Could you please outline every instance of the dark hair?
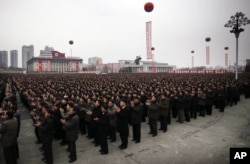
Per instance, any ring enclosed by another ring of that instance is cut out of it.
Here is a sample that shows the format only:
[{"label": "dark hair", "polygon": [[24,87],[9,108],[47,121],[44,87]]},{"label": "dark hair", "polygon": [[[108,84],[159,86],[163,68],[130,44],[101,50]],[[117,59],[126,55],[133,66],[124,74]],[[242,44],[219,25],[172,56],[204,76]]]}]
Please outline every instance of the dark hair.
[{"label": "dark hair", "polygon": [[108,105],[104,103],[100,106],[106,110],[108,109]]},{"label": "dark hair", "polygon": [[8,117],[8,119],[12,119],[14,115],[15,114],[11,111],[7,111],[6,114]]},{"label": "dark hair", "polygon": [[72,108],[74,108],[74,103],[73,102],[69,102],[68,105]]}]

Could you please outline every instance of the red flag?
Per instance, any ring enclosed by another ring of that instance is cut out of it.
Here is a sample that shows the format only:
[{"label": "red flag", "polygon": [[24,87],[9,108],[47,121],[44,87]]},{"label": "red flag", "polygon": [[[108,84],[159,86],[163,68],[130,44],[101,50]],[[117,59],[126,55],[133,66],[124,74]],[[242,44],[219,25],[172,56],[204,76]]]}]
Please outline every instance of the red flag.
[{"label": "red flag", "polygon": [[65,53],[61,53],[57,51],[52,51],[52,57],[55,58],[65,58]]}]

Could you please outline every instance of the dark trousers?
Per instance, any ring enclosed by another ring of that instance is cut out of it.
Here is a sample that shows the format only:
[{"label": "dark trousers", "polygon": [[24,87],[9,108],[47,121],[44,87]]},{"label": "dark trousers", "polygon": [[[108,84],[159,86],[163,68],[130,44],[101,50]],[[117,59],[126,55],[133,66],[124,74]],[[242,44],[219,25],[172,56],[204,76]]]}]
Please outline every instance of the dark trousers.
[{"label": "dark trousers", "polygon": [[188,107],[184,109],[184,116],[186,121],[189,122],[190,122],[190,107]]},{"label": "dark trousers", "polygon": [[168,117],[169,116],[160,116],[160,129],[164,131],[165,133],[167,131]]},{"label": "dark trousers", "polygon": [[184,110],[185,109],[182,108],[178,109],[177,122],[183,123],[185,118],[183,117],[185,117],[184,114]]},{"label": "dark trousers", "polygon": [[17,164],[16,150],[15,149],[16,145],[12,145],[14,146],[7,147],[3,147],[4,155],[6,163],[7,164]]},{"label": "dark trousers", "polygon": [[211,115],[212,115],[212,105],[206,105],[206,114]]},{"label": "dark trousers", "polygon": [[16,157],[18,160],[19,156],[19,147],[17,142],[15,145]]},{"label": "dark trousers", "polygon": [[120,133],[121,142],[122,142],[121,146],[127,148],[128,142],[128,133],[122,133],[124,132]]},{"label": "dark trousers", "polygon": [[85,118],[80,118],[79,121],[79,127],[82,134],[86,134],[86,125]]},{"label": "dark trousers", "polygon": [[134,124],[132,125],[133,129],[133,140],[138,141],[136,142],[140,142],[141,138],[141,124],[140,123],[138,124]]},{"label": "dark trousers", "polygon": [[75,141],[69,141],[68,144],[70,155],[70,159],[72,160],[76,160],[77,159],[76,152],[76,145]]},{"label": "dark trousers", "polygon": [[205,117],[205,105],[198,105],[199,112],[199,116],[201,116]]},{"label": "dark trousers", "polygon": [[87,121],[89,122],[86,121],[87,130],[88,136],[88,137],[92,138],[93,136],[93,129],[91,123],[92,122]]},{"label": "dark trousers", "polygon": [[52,142],[43,142],[44,158],[45,156],[46,162],[48,164],[53,164],[53,159],[52,146]]},{"label": "dark trousers", "polygon": [[93,132],[94,140],[95,144],[99,145],[100,144],[99,141],[99,127],[97,123],[95,122],[93,125]]},{"label": "dark trousers", "polygon": [[107,136],[106,132],[100,132],[99,138],[101,149],[103,153],[108,153],[108,147]]},{"label": "dark trousers", "polygon": [[157,119],[150,119],[149,117],[149,123],[150,131],[153,135],[157,135]]},{"label": "dark trousers", "polygon": [[191,105],[190,112],[190,117],[196,119],[197,117],[197,106],[193,105],[192,107]]},{"label": "dark trousers", "polygon": [[35,136],[37,137],[37,141],[40,142],[41,142],[41,139],[39,133],[39,128],[37,127],[35,127]]},{"label": "dark trousers", "polygon": [[109,128],[110,134],[110,138],[112,141],[116,141],[116,126],[110,126]]}]

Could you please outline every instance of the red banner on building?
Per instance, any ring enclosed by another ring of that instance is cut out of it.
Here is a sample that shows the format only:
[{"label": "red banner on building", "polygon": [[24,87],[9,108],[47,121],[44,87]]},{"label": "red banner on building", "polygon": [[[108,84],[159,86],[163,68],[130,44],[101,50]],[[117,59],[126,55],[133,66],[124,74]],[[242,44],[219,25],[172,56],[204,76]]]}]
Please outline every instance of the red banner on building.
[{"label": "red banner on building", "polygon": [[68,71],[72,71],[72,61],[68,61]]},{"label": "red banner on building", "polygon": [[52,51],[52,57],[55,58],[65,58],[65,53],[61,53],[57,51]]},{"label": "red banner on building", "polygon": [[39,60],[38,63],[38,71],[40,72],[44,71],[43,70],[42,60]]},{"label": "red banner on building", "polygon": [[79,63],[80,62],[76,61],[76,71],[79,72]]},{"label": "red banner on building", "polygon": [[47,71],[50,72],[51,70],[51,62],[52,61],[48,60],[47,67]]}]

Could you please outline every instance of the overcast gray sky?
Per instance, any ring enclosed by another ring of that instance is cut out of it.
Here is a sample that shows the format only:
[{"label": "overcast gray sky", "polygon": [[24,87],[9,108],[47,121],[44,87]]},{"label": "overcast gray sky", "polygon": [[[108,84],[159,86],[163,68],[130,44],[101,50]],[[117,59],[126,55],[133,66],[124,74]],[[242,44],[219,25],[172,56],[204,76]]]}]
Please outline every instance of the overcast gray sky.
[{"label": "overcast gray sky", "polygon": [[[35,49],[35,56],[38,56],[40,51],[47,45],[70,56],[70,50],[72,47],[73,56],[79,56],[86,62],[89,57],[97,56],[103,58],[104,63],[116,62],[120,59],[129,59],[134,60],[136,56],[141,55],[142,60],[146,60],[146,21],[152,21],[152,41],[155,48],[154,54],[156,62],[165,62],[182,67],[191,66],[191,50],[195,50],[195,66],[205,65],[205,60],[206,46],[210,45],[210,66],[224,65],[225,46],[229,46],[229,63],[233,64],[235,60],[235,54],[236,48],[234,35],[230,33],[230,29],[223,26],[237,11],[243,12],[250,20],[250,0],[151,0],[154,4],[155,8],[152,12],[148,13],[144,11],[144,4],[149,0],[0,0],[0,50],[9,50],[17,49],[19,54],[19,66],[21,66],[21,46],[33,44]],[[250,57],[250,25],[242,27],[246,30],[240,34],[239,45],[239,64],[243,64],[243,60]],[[211,37],[211,42],[205,42],[205,37]],[[73,39],[74,45],[70,46],[68,41]]]}]

